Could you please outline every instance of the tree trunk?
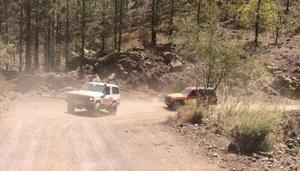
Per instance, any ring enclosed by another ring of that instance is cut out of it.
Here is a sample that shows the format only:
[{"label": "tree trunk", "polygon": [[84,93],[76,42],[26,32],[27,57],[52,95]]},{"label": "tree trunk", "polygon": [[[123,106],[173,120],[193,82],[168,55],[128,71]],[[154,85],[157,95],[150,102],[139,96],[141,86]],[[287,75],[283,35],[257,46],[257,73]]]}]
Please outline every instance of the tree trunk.
[{"label": "tree trunk", "polygon": [[67,2],[66,7],[66,27],[65,42],[65,69],[68,70],[69,68],[68,69],[69,53],[69,39],[70,35],[69,26],[70,25],[69,18],[69,0],[66,0],[66,4]]},{"label": "tree trunk", "polygon": [[106,40],[106,30],[107,28],[106,29],[107,25],[106,27],[107,23],[106,14],[107,16],[106,11],[107,5],[105,1],[103,0],[102,3],[102,25],[103,29],[101,33],[100,32],[101,38],[101,51],[104,52],[105,52]]},{"label": "tree trunk", "polygon": [[2,11],[3,7],[3,2],[0,0],[0,12],[1,10],[0,15],[0,36],[3,36],[3,31],[2,27],[3,23],[3,15],[2,13],[3,9]]},{"label": "tree trunk", "polygon": [[278,17],[276,27],[275,43],[276,46],[278,44],[279,34],[280,29],[281,17],[280,12],[278,12]]},{"label": "tree trunk", "polygon": [[120,4],[119,17],[119,32],[118,47],[118,52],[122,51],[121,50],[122,42],[122,34],[123,20],[123,0],[120,0]]},{"label": "tree trunk", "polygon": [[197,5],[197,21],[198,27],[200,25],[201,21],[201,0],[198,0]]},{"label": "tree trunk", "polygon": [[36,0],[35,3],[36,7],[35,12],[36,12],[35,15],[35,50],[34,65],[34,69],[39,69],[39,11],[38,13],[39,7],[39,0]]},{"label": "tree trunk", "polygon": [[115,7],[114,11],[115,15],[114,13],[114,50],[117,50],[118,49],[117,45],[118,46],[117,38],[117,34],[118,20],[118,0],[114,0],[114,9]]},{"label": "tree trunk", "polygon": [[31,62],[32,64],[31,57],[31,0],[27,0],[25,1],[26,3],[26,53],[25,51],[26,55],[26,64],[25,69],[27,72],[31,70]]},{"label": "tree trunk", "polygon": [[152,0],[151,9],[151,45],[152,47],[156,47],[157,43],[157,37],[156,37],[157,35],[156,30],[157,20],[157,16],[156,12],[157,14],[156,8],[157,2],[156,0]]},{"label": "tree trunk", "polygon": [[291,0],[287,0],[286,3],[286,9],[285,13],[288,14],[289,13],[290,1]]},{"label": "tree trunk", "polygon": [[174,20],[173,22],[174,19],[175,11],[174,7],[175,9],[175,0],[171,0],[171,4],[170,15],[170,19],[169,24],[170,22],[170,28],[169,35],[170,37],[173,33],[174,29]]},{"label": "tree trunk", "polygon": [[84,53],[85,47],[85,31],[86,23],[85,19],[86,19],[85,7],[86,9],[85,2],[86,4],[85,0],[82,0],[82,5],[81,26],[82,24],[81,29],[81,48],[80,63],[80,77],[84,76],[83,75],[83,62],[85,55],[85,51]]},{"label": "tree trunk", "polygon": [[[60,56],[61,51],[60,47],[61,41],[60,43],[61,31],[61,21],[60,12],[58,12],[56,19],[57,20],[56,23],[56,50],[57,54],[56,52],[57,57],[56,58],[56,63],[57,67],[59,67],[61,63],[61,54]],[[60,9],[60,5],[58,8]]]},{"label": "tree trunk", "polygon": [[44,67],[45,71],[49,71],[49,66],[48,53],[48,49],[47,44],[48,43],[47,39],[48,41],[47,37],[48,39],[47,32],[48,32],[47,29],[45,29],[44,34]]},{"label": "tree trunk", "polygon": [[56,64],[56,54],[55,37],[55,19],[53,14],[50,18],[51,18],[50,23],[51,23],[50,26],[51,30],[50,28],[50,40],[49,38],[51,46],[49,46],[50,51],[49,55],[50,53],[50,71],[55,70],[56,70],[57,65]]},{"label": "tree trunk", "polygon": [[259,33],[260,15],[261,1],[262,0],[258,0],[256,14],[255,30],[255,41],[254,41],[256,46],[258,46],[258,39]]},{"label": "tree trunk", "polygon": [[47,35],[46,41],[47,39],[46,43],[47,41],[46,45],[47,43],[46,49],[47,47],[47,71],[50,72],[51,70],[51,64],[52,66],[51,61],[52,63],[51,54],[51,24],[49,20],[48,23],[49,21],[48,26],[49,26],[47,30],[46,37]]},{"label": "tree trunk", "polygon": [[46,55],[45,57],[46,71],[49,72],[51,71],[52,64],[51,47],[51,18],[52,17],[48,16],[47,26],[45,34],[45,53],[46,51],[45,55]]},{"label": "tree trunk", "polygon": [[20,5],[20,24],[19,22],[20,28],[19,47],[19,72],[22,72],[23,70],[23,2],[21,2]]},{"label": "tree trunk", "polygon": [[4,14],[4,42],[6,45],[9,41],[8,32],[8,11],[7,13],[8,4],[7,0],[3,0],[3,6],[4,10],[3,8]]}]

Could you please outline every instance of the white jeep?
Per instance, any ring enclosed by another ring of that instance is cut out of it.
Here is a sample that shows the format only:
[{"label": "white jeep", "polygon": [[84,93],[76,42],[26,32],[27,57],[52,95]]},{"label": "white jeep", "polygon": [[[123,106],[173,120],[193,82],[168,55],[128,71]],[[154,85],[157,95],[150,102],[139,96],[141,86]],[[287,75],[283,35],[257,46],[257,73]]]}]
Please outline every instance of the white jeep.
[{"label": "white jeep", "polygon": [[86,109],[90,112],[92,112],[96,114],[100,113],[103,109],[107,110],[110,114],[116,114],[117,110],[118,105],[119,107],[120,101],[120,91],[118,86],[113,84],[109,84],[97,82],[89,82],[85,84],[78,90],[75,90],[68,93],[66,98],[67,104],[67,109],[68,113],[73,113],[75,112],[75,108],[80,109]]}]

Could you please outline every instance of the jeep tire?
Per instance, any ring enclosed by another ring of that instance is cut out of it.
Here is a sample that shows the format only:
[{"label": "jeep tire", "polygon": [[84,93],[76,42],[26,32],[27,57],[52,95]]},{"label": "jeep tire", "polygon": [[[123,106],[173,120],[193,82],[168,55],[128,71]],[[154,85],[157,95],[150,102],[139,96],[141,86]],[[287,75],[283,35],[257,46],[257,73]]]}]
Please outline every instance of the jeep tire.
[{"label": "jeep tire", "polygon": [[93,110],[92,111],[94,115],[97,115],[101,113],[101,104],[100,103],[96,103],[94,106]]},{"label": "jeep tire", "polygon": [[172,109],[176,111],[182,106],[182,103],[179,101],[175,101],[172,105]]},{"label": "jeep tire", "polygon": [[111,106],[109,110],[108,109],[109,114],[115,115],[117,112],[117,104],[114,102]]}]

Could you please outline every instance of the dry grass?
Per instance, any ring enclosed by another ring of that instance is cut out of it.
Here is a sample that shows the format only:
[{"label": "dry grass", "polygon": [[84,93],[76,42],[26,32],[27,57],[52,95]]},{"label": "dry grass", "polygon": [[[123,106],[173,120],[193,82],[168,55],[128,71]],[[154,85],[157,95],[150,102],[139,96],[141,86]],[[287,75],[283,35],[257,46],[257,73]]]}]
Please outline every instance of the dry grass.
[{"label": "dry grass", "polygon": [[271,147],[272,143],[271,143],[274,138],[278,137],[277,133],[281,130],[281,124],[283,120],[283,112],[281,109],[274,107],[265,105],[255,104],[244,101],[234,100],[222,104],[216,109],[214,113],[213,118],[225,131],[231,135],[233,143],[237,146],[237,150],[244,152],[266,151]]},{"label": "dry grass", "polygon": [[195,105],[191,105],[180,108],[178,112],[178,121],[185,123],[202,123],[203,118],[209,118],[213,122],[224,130],[226,134],[230,135],[232,139],[232,143],[236,146],[236,150],[243,152],[250,153],[258,151],[266,151],[270,149],[272,145],[272,142],[281,136],[280,132],[282,130],[281,126],[283,119],[283,111],[280,109],[275,107],[264,105],[259,105],[248,102],[244,100],[231,100],[221,104],[216,107],[208,106],[204,106],[196,107]]},{"label": "dry grass", "polygon": [[184,106],[179,109],[178,110],[177,120],[180,122],[185,123],[200,124],[202,123],[204,118],[207,117],[208,113],[210,113],[209,110],[209,108],[205,106],[187,105],[188,106]]}]

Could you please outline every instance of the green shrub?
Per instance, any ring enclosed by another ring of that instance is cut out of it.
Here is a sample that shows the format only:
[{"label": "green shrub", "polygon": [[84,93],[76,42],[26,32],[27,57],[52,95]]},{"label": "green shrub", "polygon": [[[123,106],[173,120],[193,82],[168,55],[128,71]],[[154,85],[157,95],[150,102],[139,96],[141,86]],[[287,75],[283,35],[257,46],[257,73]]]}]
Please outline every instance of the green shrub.
[{"label": "green shrub", "polygon": [[286,33],[290,35],[292,35],[296,34],[300,32],[300,15],[298,11],[297,12],[293,11],[292,10],[289,14],[284,16],[285,17],[284,20],[285,21],[287,26],[286,27]]},{"label": "green shrub", "polygon": [[[269,0],[262,0],[260,15],[260,19],[261,27],[264,30],[273,30],[276,25],[278,17],[278,12],[280,11],[280,7],[274,2]],[[246,28],[252,28],[254,25],[256,20],[257,0],[250,0],[248,4],[243,5],[239,10],[238,21],[240,25]]]}]

